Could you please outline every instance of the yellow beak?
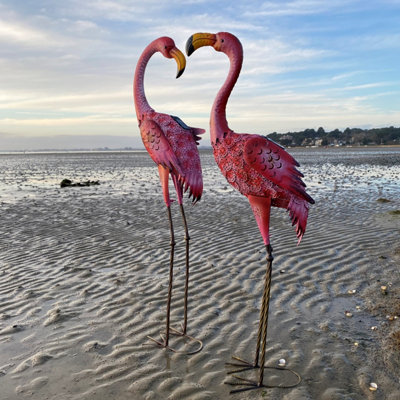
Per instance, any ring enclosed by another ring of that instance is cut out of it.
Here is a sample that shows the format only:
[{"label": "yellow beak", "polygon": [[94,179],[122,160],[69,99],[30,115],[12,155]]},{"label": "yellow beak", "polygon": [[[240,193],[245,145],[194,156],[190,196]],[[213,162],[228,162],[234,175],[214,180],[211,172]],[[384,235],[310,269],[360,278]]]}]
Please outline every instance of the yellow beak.
[{"label": "yellow beak", "polygon": [[186,65],[186,60],[184,55],[177,47],[174,48],[170,50],[170,54],[175,60],[177,64],[177,74],[176,78],[179,78],[183,73],[185,69]]},{"label": "yellow beak", "polygon": [[195,50],[196,50],[201,47],[206,46],[213,46],[216,42],[216,36],[215,34],[205,33],[197,33],[193,35],[187,40],[186,47],[186,52],[189,57]]}]

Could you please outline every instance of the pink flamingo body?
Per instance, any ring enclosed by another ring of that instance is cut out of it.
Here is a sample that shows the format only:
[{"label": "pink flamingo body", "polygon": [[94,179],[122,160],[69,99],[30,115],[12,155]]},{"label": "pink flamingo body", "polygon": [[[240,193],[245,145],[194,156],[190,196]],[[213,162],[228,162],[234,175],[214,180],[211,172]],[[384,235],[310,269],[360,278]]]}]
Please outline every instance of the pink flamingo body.
[{"label": "pink flamingo body", "polygon": [[[152,55],[157,52],[161,52],[166,58],[174,58],[178,66],[177,78],[183,73],[186,63],[183,53],[177,49],[173,40],[168,37],[160,37],[149,44],[144,50],[138,61],[135,73],[133,90],[136,113],[142,141],[152,160],[157,164],[165,203],[167,208],[171,239],[171,244],[169,283],[167,303],[166,332],[162,342],[151,339],[159,345],[174,351],[169,345],[169,339],[170,329],[179,334],[199,343],[200,347],[196,351],[188,352],[188,355],[201,350],[203,343],[186,334],[189,273],[189,236],[186,219],[183,207],[183,193],[189,189],[189,196],[195,204],[201,198],[203,189],[202,173],[199,154],[197,146],[200,139],[199,134],[204,133],[203,129],[190,127],[177,117],[154,111],[147,101],[144,90],[144,76],[146,67]],[[169,178],[170,174],[174,185],[184,224],[186,245],[186,273],[184,307],[184,321],[182,327],[182,333],[170,328],[170,311],[172,292],[174,251],[175,241],[170,207],[172,201],[169,194]]]},{"label": "pink flamingo body", "polygon": [[279,145],[264,136],[252,134],[242,134],[236,133],[229,128],[226,118],[226,107],[228,99],[240,73],[243,59],[243,52],[241,42],[233,35],[226,32],[221,32],[215,35],[199,33],[192,36],[187,45],[187,50],[190,55],[195,49],[204,46],[212,46],[215,50],[223,52],[230,58],[230,69],[227,78],[215,98],[211,113],[210,126],[211,143],[213,148],[215,159],[222,173],[231,185],[248,198],[253,210],[265,244],[270,244],[269,231],[269,210],[271,206],[286,208],[289,212],[292,222],[296,227],[296,232],[300,242],[305,232],[307,222],[309,203],[313,204],[314,200],[305,192],[305,185],[301,179],[303,175],[295,168],[299,166],[296,160]]},{"label": "pink flamingo body", "polygon": [[182,204],[182,190],[190,189],[189,197],[193,196],[193,202],[200,200],[203,188],[201,165],[197,146],[200,139],[199,134],[204,133],[203,129],[189,127],[177,117],[157,112],[152,109],[148,103],[144,91],[144,75],[147,64],[152,55],[159,51],[167,58],[175,57],[180,64],[177,77],[181,75],[185,67],[184,55],[176,48],[172,39],[165,37],[161,37],[150,43],[143,52],[138,61],[134,79],[134,98],[137,118],[143,143],[150,156],[159,167],[159,171],[168,170],[160,173],[161,183],[163,188],[164,200],[168,207],[171,203],[167,184],[169,174],[171,174],[176,190],[179,204]]},{"label": "pink flamingo body", "polygon": [[[217,51],[225,53],[230,61],[230,67],[228,75],[213,103],[210,119],[210,135],[215,159],[222,173],[231,185],[248,198],[254,215],[267,250],[267,268],[260,314],[255,362],[250,363],[235,357],[242,364],[229,364],[244,367],[240,371],[251,368],[261,367],[258,382],[238,383],[249,386],[246,390],[265,386],[263,382],[269,301],[271,274],[273,257],[269,231],[270,217],[270,210],[272,206],[288,209],[293,226],[295,225],[299,244],[305,232],[307,223],[309,204],[315,202],[306,192],[302,174],[296,169],[299,165],[296,160],[279,145],[264,136],[253,134],[237,134],[229,128],[226,118],[226,107],[228,99],[237,80],[242,66],[243,56],[243,50],[240,41],[232,34],[225,32],[215,34],[203,33],[197,33],[191,36],[187,42],[186,49],[188,56],[202,46],[211,46]],[[259,366],[259,357],[261,344],[261,360]],[[297,373],[291,371],[298,377]]]},{"label": "pink flamingo body", "polygon": [[[267,138],[249,134],[238,134],[231,131],[226,133],[223,141],[217,141],[213,146],[215,159],[222,173],[231,185],[248,198],[258,223],[267,216],[260,216],[264,208],[269,208],[269,205],[288,209],[300,241],[305,231],[307,221],[308,209],[307,203],[313,201],[304,190],[304,185],[301,180],[302,174],[294,167],[299,166],[294,159],[278,145]],[[260,228],[265,244],[270,244],[268,229],[269,221],[265,221]]]}]

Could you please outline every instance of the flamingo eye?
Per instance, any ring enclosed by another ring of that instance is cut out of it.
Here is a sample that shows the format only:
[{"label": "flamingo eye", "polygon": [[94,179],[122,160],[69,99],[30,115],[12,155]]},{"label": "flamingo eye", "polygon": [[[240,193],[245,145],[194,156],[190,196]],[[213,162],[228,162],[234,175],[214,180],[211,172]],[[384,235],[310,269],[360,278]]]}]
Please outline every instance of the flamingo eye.
[{"label": "flamingo eye", "polygon": [[221,39],[221,43],[225,42],[224,41],[224,39]]}]

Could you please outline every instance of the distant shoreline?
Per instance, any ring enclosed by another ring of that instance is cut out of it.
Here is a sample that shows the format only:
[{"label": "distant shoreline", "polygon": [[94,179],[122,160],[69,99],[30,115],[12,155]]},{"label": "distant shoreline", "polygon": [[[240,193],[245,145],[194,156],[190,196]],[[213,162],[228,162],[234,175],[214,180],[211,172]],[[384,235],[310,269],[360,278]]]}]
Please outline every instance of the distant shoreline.
[{"label": "distant shoreline", "polygon": [[[0,155],[13,154],[35,154],[78,153],[124,153],[143,152],[147,151],[143,148],[118,148],[114,149],[50,149],[28,150],[0,150]],[[400,144],[393,144],[389,145],[360,145],[362,146],[354,145],[330,146],[284,146],[285,148],[290,149],[336,149],[353,148],[357,149],[368,148],[400,148]],[[212,146],[202,146],[198,148],[201,151],[207,151],[212,150]]]}]

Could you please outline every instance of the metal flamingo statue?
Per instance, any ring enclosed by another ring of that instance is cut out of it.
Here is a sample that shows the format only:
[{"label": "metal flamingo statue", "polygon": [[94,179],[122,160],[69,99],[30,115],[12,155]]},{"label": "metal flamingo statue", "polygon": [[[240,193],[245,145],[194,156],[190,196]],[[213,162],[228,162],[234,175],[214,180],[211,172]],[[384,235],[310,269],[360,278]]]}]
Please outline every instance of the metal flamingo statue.
[{"label": "metal flamingo statue", "polygon": [[[149,337],[154,342],[160,346],[179,353],[192,354],[199,352],[203,346],[202,342],[187,334],[188,304],[189,270],[189,233],[183,205],[183,193],[189,189],[189,195],[194,203],[200,200],[203,189],[202,173],[199,154],[197,146],[200,139],[199,134],[204,133],[203,129],[189,127],[177,117],[156,112],[150,106],[147,101],[144,90],[144,76],[146,67],[153,54],[160,52],[165,58],[174,58],[178,67],[177,78],[183,73],[186,63],[185,56],[175,45],[174,41],[168,37],[160,37],[149,44],[144,50],[137,63],[134,79],[133,93],[137,117],[141,135],[144,145],[153,161],[157,164],[163,193],[164,201],[166,205],[170,231],[170,262],[166,317],[166,330],[161,342]],[[186,246],[186,273],[184,297],[184,318],[181,331],[174,329],[170,326],[170,316],[172,295],[175,239],[170,205],[172,201],[169,195],[169,178],[170,174],[175,188],[184,226]],[[169,345],[170,333],[186,337],[198,344],[194,350],[185,352],[176,350]]]},{"label": "metal flamingo statue", "polygon": [[[211,142],[215,159],[222,173],[231,185],[248,198],[257,223],[265,244],[267,253],[267,264],[264,288],[261,305],[255,359],[253,363],[234,357],[239,362],[227,364],[241,368],[229,373],[235,373],[254,368],[260,368],[257,382],[235,376],[239,381],[226,382],[231,385],[245,386],[230,393],[272,386],[264,384],[264,369],[266,344],[272,264],[273,259],[269,233],[270,210],[271,206],[284,208],[288,210],[293,225],[295,225],[299,244],[305,232],[308,214],[309,203],[313,204],[314,200],[305,192],[305,185],[301,179],[303,175],[296,169],[299,165],[293,157],[286,152],[283,148],[266,137],[254,134],[239,134],[234,132],[229,128],[226,118],[226,107],[228,99],[240,73],[243,57],[242,43],[233,35],[226,32],[221,32],[216,34],[204,33],[196,33],[189,38],[186,45],[186,51],[189,56],[196,50],[203,46],[211,46],[217,51],[225,53],[230,61],[230,67],[228,75],[216,97],[211,110],[210,125]],[[297,373],[287,369],[296,376],[296,383],[291,385],[278,385],[282,387],[291,387],[297,385],[301,378]]]}]

